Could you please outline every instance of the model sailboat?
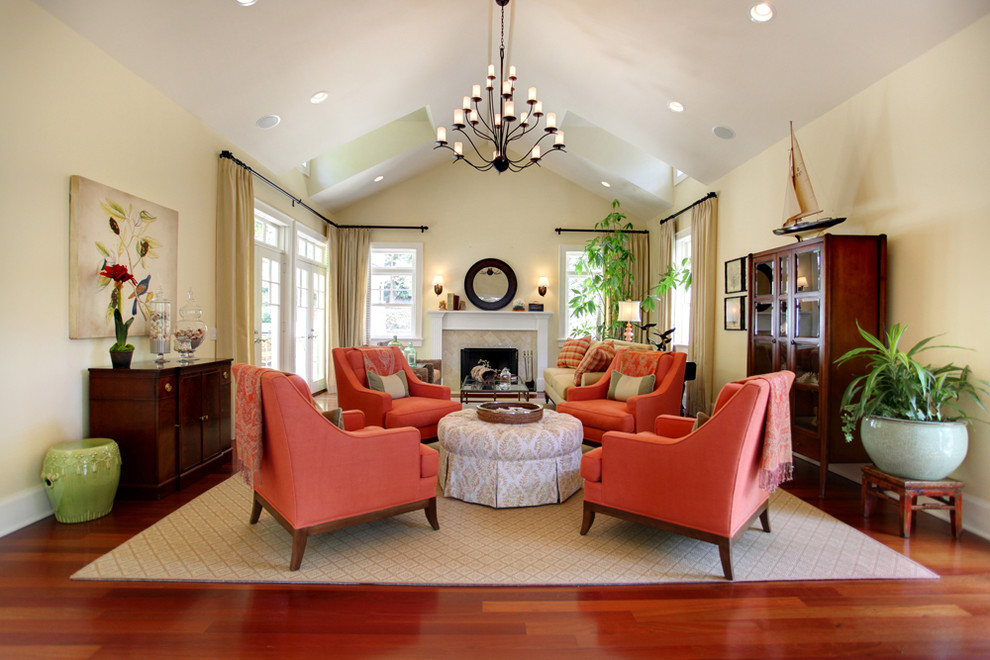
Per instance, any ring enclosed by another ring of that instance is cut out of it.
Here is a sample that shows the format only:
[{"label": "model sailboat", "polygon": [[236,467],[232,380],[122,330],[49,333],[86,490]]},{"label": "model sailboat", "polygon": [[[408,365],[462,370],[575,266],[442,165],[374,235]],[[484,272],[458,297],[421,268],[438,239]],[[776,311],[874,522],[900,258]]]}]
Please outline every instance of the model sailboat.
[{"label": "model sailboat", "polygon": [[796,235],[799,241],[805,235],[818,232],[843,222],[846,218],[812,218],[823,211],[817,202],[799,145],[794,134],[792,121],[790,127],[790,163],[788,179],[785,192],[784,217],[783,227],[773,230],[776,235]]}]

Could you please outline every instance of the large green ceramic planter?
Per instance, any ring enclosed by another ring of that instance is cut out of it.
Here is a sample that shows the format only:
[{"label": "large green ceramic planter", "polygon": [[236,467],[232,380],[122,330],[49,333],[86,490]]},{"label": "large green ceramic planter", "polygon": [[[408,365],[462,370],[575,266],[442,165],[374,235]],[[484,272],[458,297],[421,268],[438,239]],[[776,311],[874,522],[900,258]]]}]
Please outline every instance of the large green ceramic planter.
[{"label": "large green ceramic planter", "polygon": [[922,422],[879,417],[865,417],[861,426],[861,435],[864,448],[875,465],[884,472],[907,479],[935,481],[944,479],[962,463],[968,451],[968,430],[966,422]]}]

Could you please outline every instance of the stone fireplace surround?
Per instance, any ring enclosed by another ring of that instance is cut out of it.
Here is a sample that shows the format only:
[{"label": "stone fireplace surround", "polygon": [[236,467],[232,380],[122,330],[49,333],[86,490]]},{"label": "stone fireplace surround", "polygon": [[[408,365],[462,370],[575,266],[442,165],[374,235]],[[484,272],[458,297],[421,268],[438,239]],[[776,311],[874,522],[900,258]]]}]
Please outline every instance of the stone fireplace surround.
[{"label": "stone fireplace surround", "polygon": [[552,312],[459,310],[455,311],[430,310],[432,336],[431,355],[443,358],[443,383],[451,387],[452,392],[459,391],[460,349],[471,347],[513,347],[519,349],[520,361],[524,351],[531,351],[535,357],[532,376],[536,382],[536,391],[544,391],[543,371],[548,367],[549,343],[549,322]]}]

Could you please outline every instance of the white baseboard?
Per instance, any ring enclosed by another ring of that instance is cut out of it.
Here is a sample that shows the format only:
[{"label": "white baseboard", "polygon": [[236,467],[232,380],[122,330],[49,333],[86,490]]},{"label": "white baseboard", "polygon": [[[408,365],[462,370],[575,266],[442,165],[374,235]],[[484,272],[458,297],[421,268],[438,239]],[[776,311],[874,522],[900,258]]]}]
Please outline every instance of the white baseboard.
[{"label": "white baseboard", "polygon": [[49,516],[54,515],[44,487],[40,485],[34,488],[29,489],[0,501],[0,538]]}]

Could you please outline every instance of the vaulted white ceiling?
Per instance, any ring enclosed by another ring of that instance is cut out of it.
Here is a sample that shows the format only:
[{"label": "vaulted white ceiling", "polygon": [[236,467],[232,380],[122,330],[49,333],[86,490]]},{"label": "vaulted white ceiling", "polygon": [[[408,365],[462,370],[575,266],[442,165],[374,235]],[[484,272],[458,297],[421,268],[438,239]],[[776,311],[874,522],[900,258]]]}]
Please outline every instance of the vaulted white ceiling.
[{"label": "vaulted white ceiling", "polygon": [[[536,87],[547,111],[556,112],[568,134],[568,153],[548,155],[543,166],[602,196],[620,198],[630,211],[651,218],[669,208],[671,167],[708,184],[784,137],[790,120],[799,128],[989,12],[990,0],[774,0],[777,17],[765,25],[749,21],[749,0],[511,0],[506,12],[507,63],[518,67],[518,88]],[[35,0],[45,8],[277,174],[312,159],[311,195],[332,211],[424,170],[449,163],[449,152],[432,149],[435,126],[451,124],[452,112],[473,84],[482,83],[488,62],[497,60],[499,12],[493,0],[262,0],[246,8],[231,0]],[[281,123],[267,131],[254,123],[268,113],[280,115]],[[727,141],[712,134],[715,125],[731,127],[736,137]],[[318,90],[329,91],[328,101],[314,106],[309,99]],[[666,108],[671,99],[683,103],[685,111],[677,115]],[[522,176],[489,172],[477,176]]]}]

